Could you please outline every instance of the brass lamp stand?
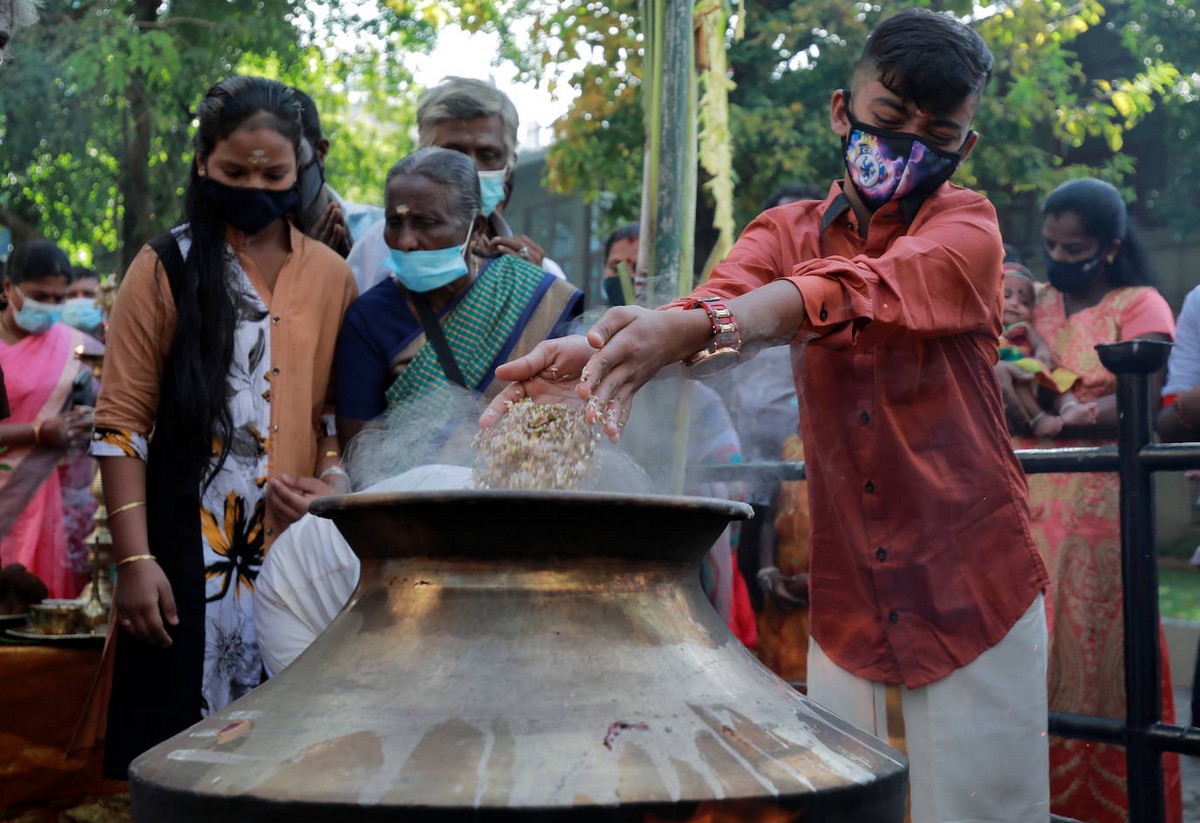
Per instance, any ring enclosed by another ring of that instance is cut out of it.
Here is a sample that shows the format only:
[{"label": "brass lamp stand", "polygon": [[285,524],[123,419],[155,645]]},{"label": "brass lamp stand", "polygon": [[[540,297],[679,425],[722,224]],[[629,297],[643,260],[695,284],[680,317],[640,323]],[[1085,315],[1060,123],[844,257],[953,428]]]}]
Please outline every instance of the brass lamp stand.
[{"label": "brass lamp stand", "polygon": [[[107,624],[113,597],[113,540],[107,525],[108,518],[103,496],[101,476],[98,467],[91,482],[91,493],[99,505],[93,517],[94,527],[87,539],[90,568],[90,579],[77,600],[84,602],[83,615],[85,624],[93,631],[99,630]],[[91,368],[95,379],[99,380],[102,370],[104,354],[84,352],[82,346],[75,350],[76,358]]]}]

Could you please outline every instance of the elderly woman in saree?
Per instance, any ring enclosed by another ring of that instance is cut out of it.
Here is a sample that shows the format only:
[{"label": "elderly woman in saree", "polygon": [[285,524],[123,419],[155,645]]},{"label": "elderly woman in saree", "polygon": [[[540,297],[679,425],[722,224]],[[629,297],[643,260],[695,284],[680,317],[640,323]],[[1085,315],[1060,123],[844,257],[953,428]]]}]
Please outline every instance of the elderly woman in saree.
[{"label": "elderly woman in saree", "polygon": [[[345,443],[381,415],[406,420],[407,434],[433,455],[439,450],[429,442],[449,440],[455,432],[473,435],[475,414],[462,415],[463,388],[490,399],[503,388],[494,378],[494,369],[511,357],[520,356],[548,337],[562,336],[581,311],[583,295],[578,289],[518,255],[478,258],[470,249],[486,229],[475,165],[466,154],[430,146],[408,156],[391,168],[386,183],[386,238],[391,277],[366,291],[349,308],[339,337],[335,374],[338,437]],[[326,626],[352,593],[359,574],[358,560],[329,521],[307,515],[284,532],[264,562],[255,593],[255,621],[265,663],[272,675],[291,663]],[[374,488],[444,488],[443,481],[421,469]],[[469,471],[463,468],[454,485],[469,485]],[[372,435],[394,432],[381,428]]]},{"label": "elderly woman in saree", "polygon": [[563,335],[582,309],[582,292],[516,254],[487,259],[474,255],[472,240],[485,232],[478,176],[470,158],[458,152],[429,146],[404,158],[389,171],[386,184],[385,239],[391,253],[385,262],[392,276],[369,289],[350,307],[338,341],[336,399],[338,435],[343,444],[394,404],[429,402],[429,414],[436,414],[437,388],[454,384],[491,398],[503,387],[494,380],[495,367],[528,351],[544,339]]}]

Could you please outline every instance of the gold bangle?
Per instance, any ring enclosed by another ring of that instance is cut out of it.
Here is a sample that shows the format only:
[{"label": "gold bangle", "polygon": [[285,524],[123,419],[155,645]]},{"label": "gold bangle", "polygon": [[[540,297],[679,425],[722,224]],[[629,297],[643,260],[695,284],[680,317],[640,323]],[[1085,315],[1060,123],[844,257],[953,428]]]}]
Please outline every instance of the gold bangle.
[{"label": "gold bangle", "polygon": [[40,437],[40,433],[43,425],[41,421],[32,422],[31,424],[33,432],[33,445],[37,446],[41,445]]},{"label": "gold bangle", "polygon": [[147,553],[130,556],[121,560],[116,563],[116,567],[119,568],[124,565],[143,560],[156,560],[155,555]]},{"label": "gold bangle", "polygon": [[338,458],[341,456],[339,452],[335,450],[331,450],[323,453],[323,457],[327,458],[331,457]]},{"label": "gold bangle", "polygon": [[141,500],[128,503],[120,506],[108,513],[107,516],[110,518],[125,511],[146,505],[145,500]]}]

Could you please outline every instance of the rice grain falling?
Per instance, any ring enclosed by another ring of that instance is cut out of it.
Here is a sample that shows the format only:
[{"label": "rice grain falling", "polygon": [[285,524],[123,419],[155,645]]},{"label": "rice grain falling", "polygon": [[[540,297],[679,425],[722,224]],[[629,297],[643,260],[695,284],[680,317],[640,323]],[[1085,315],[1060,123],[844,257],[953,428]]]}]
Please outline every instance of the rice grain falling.
[{"label": "rice grain falling", "polygon": [[585,421],[582,410],[559,404],[542,405],[527,398],[511,405],[496,427],[479,431],[474,442],[477,451],[471,468],[476,488],[522,490],[574,490],[593,470],[593,453],[600,432]]}]

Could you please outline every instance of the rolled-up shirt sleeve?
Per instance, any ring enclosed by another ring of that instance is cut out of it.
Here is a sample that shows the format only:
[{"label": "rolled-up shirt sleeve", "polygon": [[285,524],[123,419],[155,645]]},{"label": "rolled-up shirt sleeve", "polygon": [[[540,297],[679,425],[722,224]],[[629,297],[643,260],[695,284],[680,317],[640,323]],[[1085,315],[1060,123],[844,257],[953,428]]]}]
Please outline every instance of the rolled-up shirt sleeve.
[{"label": "rolled-up shirt sleeve", "polygon": [[1000,297],[1002,246],[992,205],[976,195],[966,203],[934,212],[923,219],[920,212],[909,231],[876,257],[867,252],[849,259],[835,256],[803,262],[793,268],[789,278],[805,298],[808,331],[817,331],[823,345],[869,347],[901,332],[919,337],[941,337],[976,331],[995,332]]},{"label": "rolled-up shirt sleeve", "polygon": [[157,411],[162,373],[174,334],[176,318],[173,300],[165,274],[161,271],[156,254],[147,246],[135,258],[119,287],[111,318],[100,392],[95,413],[96,438],[92,448],[92,453],[102,456],[118,453],[144,457],[145,442],[152,432]]},{"label": "rolled-up shirt sleeve", "polygon": [[900,332],[920,337],[940,337],[975,331],[998,334],[1003,252],[994,208],[985,198],[963,189],[946,187],[919,209],[911,224],[904,225],[896,203],[875,214],[868,239],[858,237],[844,222],[819,228],[821,221],[799,204],[794,210],[786,206],[765,212],[749,225],[725,261],[714,269],[709,281],[695,291],[698,296],[710,294],[733,298],[776,279],[788,279],[800,292],[805,302],[805,320],[793,338],[798,343],[813,341],[834,348],[868,348]]}]

